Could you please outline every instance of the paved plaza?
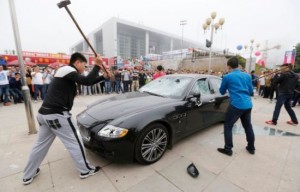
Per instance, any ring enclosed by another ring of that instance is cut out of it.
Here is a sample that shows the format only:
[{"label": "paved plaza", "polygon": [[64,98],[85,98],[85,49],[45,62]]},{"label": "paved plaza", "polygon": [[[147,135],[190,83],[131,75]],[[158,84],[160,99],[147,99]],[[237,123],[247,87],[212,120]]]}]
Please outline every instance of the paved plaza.
[{"label": "paved plaza", "polygon": [[[266,126],[263,121],[271,119],[275,104],[265,99],[255,97],[252,115],[252,122],[255,128],[256,140],[256,155],[250,155],[245,149],[246,141],[239,122],[234,130],[234,154],[230,157],[219,153],[216,149],[224,146],[223,124],[218,124],[201,131],[183,140],[175,145],[172,150],[168,150],[160,161],[147,166],[135,163],[123,164],[110,162],[88,150],[87,154],[88,158],[93,164],[102,166],[102,170],[94,176],[81,180],[69,154],[59,139],[55,140],[41,166],[41,172],[30,185],[24,186],[22,182],[23,170],[32,146],[36,139],[36,134],[28,135],[28,127],[24,104],[19,104],[6,107],[0,106],[0,192],[91,192],[95,191],[114,192],[192,192],[300,192],[300,135],[300,125],[292,126],[285,123],[289,119],[286,110],[282,109],[277,126]],[[75,103],[72,112],[73,116],[85,109],[88,104],[96,100],[107,96],[80,96],[75,99]],[[186,168],[193,161],[200,173],[199,177],[193,178],[187,174]],[[32,104],[35,116],[42,101]],[[300,119],[300,106],[295,106],[295,111]]]}]

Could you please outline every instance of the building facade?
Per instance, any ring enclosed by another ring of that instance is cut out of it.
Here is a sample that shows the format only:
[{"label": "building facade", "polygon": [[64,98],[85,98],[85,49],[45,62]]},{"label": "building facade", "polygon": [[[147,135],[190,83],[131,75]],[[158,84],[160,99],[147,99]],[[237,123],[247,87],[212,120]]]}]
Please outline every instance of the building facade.
[{"label": "building facade", "polygon": [[[167,33],[138,24],[121,19],[117,18],[112,18],[97,29],[88,35],[88,39],[98,53],[106,57],[116,57],[118,56],[122,58],[140,58],[148,55],[149,54],[156,54],[161,55],[165,52],[169,52],[175,50],[181,50],[190,48],[194,48],[206,50],[208,49],[203,45],[194,41],[188,40],[185,37],[182,41],[182,37],[174,35]],[[71,47],[71,53],[78,51],[79,52],[91,52],[91,51],[86,42],[82,40]]]}]

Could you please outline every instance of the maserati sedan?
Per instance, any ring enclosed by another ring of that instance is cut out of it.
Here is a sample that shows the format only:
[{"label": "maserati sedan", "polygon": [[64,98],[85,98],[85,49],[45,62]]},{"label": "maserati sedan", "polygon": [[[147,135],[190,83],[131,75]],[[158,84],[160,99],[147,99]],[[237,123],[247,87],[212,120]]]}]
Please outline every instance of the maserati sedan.
[{"label": "maserati sedan", "polygon": [[142,164],[150,164],[159,160],[164,154],[168,147],[170,150],[174,144],[181,139],[199,130],[210,126],[219,122],[224,121],[226,111],[229,105],[229,99],[228,95],[220,95],[219,90],[221,79],[215,76],[194,74],[175,74],[164,76],[150,82],[141,88],[136,92],[121,94],[97,101],[89,105],[86,110],[77,115],[77,120],[78,126],[85,146],[91,149],[104,157],[114,161],[123,162],[137,161]]}]

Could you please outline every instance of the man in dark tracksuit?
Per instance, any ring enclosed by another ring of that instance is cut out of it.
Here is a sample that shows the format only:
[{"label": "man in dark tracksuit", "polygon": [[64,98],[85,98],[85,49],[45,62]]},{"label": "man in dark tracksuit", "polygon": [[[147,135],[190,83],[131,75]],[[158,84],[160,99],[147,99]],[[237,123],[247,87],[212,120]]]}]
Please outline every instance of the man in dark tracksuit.
[{"label": "man in dark tracksuit", "polygon": [[278,93],[277,100],[273,114],[273,116],[272,120],[266,121],[266,123],[272,125],[276,125],[280,112],[280,111],[283,104],[288,113],[291,119],[286,122],[288,124],[293,125],[297,125],[298,123],[297,117],[296,117],[295,113],[291,107],[291,101],[293,97],[294,91],[297,85],[299,76],[291,70],[293,65],[289,64],[283,64],[285,65],[281,65],[286,68],[285,69],[277,79],[275,82],[275,85],[279,85],[278,88]]},{"label": "man in dark tracksuit", "polygon": [[32,182],[34,177],[38,175],[40,171],[39,167],[56,136],[58,136],[69,152],[74,162],[76,167],[80,173],[80,178],[86,178],[91,175],[93,175],[100,170],[100,167],[94,167],[87,161],[81,136],[79,135],[77,126],[69,112],[72,108],[74,99],[76,95],[76,83],[89,86],[102,80],[106,77],[107,78],[111,74],[104,74],[104,77],[99,77],[99,70],[103,63],[100,56],[96,58],[96,64],[90,73],[86,76],[81,75],[85,68],[85,65],[87,61],[83,55],[79,53],[74,53],[71,57],[69,66],[62,67],[57,70],[52,81],[49,86],[47,96],[38,112],[37,119],[40,126],[37,140],[33,147],[29,157],[29,159],[24,171],[23,184],[27,185]]}]

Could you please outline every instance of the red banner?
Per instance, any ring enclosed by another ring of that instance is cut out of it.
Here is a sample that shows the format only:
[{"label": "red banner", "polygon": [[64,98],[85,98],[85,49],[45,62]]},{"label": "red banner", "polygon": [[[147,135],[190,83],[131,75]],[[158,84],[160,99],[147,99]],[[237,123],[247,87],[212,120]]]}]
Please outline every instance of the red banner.
[{"label": "red banner", "polygon": [[[114,64],[114,58],[102,58],[105,63],[106,66],[113,66]],[[95,64],[95,57],[94,56],[90,56],[88,62],[89,60],[89,64],[91,65]]]},{"label": "red banner", "polygon": [[[30,52],[24,51],[22,52],[23,56],[23,60],[29,61],[38,64],[48,64],[58,62],[58,63],[69,64],[70,55],[58,54],[44,53],[34,52]],[[2,55],[3,57],[7,62],[8,63],[10,62],[18,59],[17,55]]]}]

